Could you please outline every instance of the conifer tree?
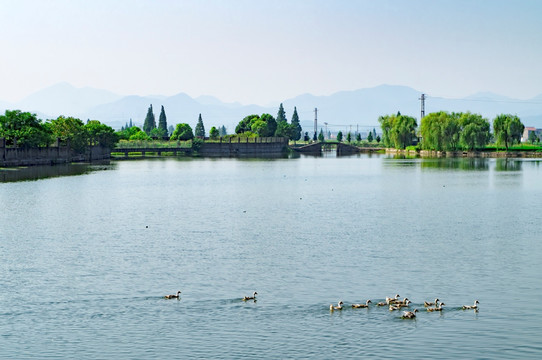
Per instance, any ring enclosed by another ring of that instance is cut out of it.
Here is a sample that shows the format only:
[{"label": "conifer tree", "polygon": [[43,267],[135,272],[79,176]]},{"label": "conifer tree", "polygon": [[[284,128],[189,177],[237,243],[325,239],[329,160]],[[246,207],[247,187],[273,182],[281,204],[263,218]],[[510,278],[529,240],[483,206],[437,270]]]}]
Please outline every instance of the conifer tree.
[{"label": "conifer tree", "polygon": [[292,116],[291,125],[291,130],[290,139],[296,141],[301,139],[302,132],[302,128],[301,128],[297,111],[296,107],[294,107],[294,112]]},{"label": "conifer tree", "polygon": [[132,120],[130,117],[129,128],[132,128],[133,126]]},{"label": "conifer tree", "polygon": [[219,129],[219,136],[225,136],[227,135],[227,131],[224,125],[222,125]]},{"label": "conifer tree", "polygon": [[202,119],[201,114],[199,114],[199,118],[197,124],[195,128],[195,136],[198,137],[205,137],[205,132],[204,125]]},{"label": "conifer tree", "polygon": [[168,131],[167,120],[163,104],[161,107],[161,111],[159,117],[158,128],[161,132],[163,135],[161,136],[166,136],[168,135]]},{"label": "conifer tree", "polygon": [[287,122],[286,115],[283,106],[282,102],[279,107],[279,109],[276,120],[277,124],[278,124],[281,122]]},{"label": "conifer tree", "polygon": [[367,140],[369,143],[373,141],[373,132],[371,131],[369,131],[367,138]]},{"label": "conifer tree", "polygon": [[148,109],[148,110],[144,123],[143,127],[143,131],[149,135],[151,131],[155,128],[156,128],[156,124],[155,117],[153,112],[152,103]]}]

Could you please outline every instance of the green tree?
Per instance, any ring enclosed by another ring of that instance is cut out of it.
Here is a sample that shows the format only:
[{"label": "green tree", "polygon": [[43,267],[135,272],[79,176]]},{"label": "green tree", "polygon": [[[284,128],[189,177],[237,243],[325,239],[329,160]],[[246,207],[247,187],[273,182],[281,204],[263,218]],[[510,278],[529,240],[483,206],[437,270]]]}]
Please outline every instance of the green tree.
[{"label": "green tree", "polygon": [[297,141],[301,139],[302,133],[302,129],[296,107],[294,107],[294,111],[292,117],[291,123],[291,127],[290,140],[292,140]]},{"label": "green tree", "polygon": [[168,132],[168,128],[166,115],[165,112],[164,107],[162,104],[160,114],[159,116],[158,129],[163,130],[161,131],[162,137],[163,137],[167,136]]},{"label": "green tree", "polygon": [[534,144],[538,139],[536,135],[535,131],[529,131],[528,140],[532,144]]},{"label": "green tree", "polygon": [[47,146],[52,142],[51,131],[48,125],[43,123],[37,118],[36,114],[32,114],[28,112],[22,112],[19,110],[6,110],[4,114],[0,116],[0,137],[5,138],[7,146],[16,144],[21,147],[30,147]]},{"label": "green tree", "polygon": [[514,115],[506,114],[499,114],[493,121],[493,126],[495,137],[497,144],[504,144],[507,151],[509,147],[515,143],[519,143],[524,129],[524,126],[518,116]]},{"label": "green tree", "polygon": [[377,135],[375,140],[377,141],[377,144],[379,144],[381,140],[381,137],[378,135]]},{"label": "green tree", "polygon": [[251,128],[251,132],[255,134],[260,137],[266,137],[268,133],[268,123],[264,120],[260,118],[259,117],[256,121],[252,122]]},{"label": "green tree", "polygon": [[321,129],[319,134],[318,137],[318,141],[320,142],[324,142],[325,138],[324,140],[324,134],[322,129]]},{"label": "green tree", "polygon": [[277,122],[273,116],[269,114],[265,113],[261,115],[261,119],[265,121],[267,124],[267,134],[263,136],[267,136],[270,137],[275,135],[278,126]]},{"label": "green tree", "polygon": [[346,140],[349,144],[351,142],[352,138],[351,132],[348,132],[346,136]]},{"label": "green tree", "polygon": [[89,144],[92,146],[98,145],[104,147],[113,148],[119,139],[113,128],[96,120],[90,120],[85,124],[85,128],[88,135]]},{"label": "green tree", "polygon": [[209,137],[214,140],[218,139],[220,136],[219,130],[214,126],[212,126],[209,132]]},{"label": "green tree", "polygon": [[237,134],[241,134],[246,132],[251,131],[252,123],[260,119],[260,115],[253,114],[251,115],[245,116],[237,125],[235,129],[235,133]]},{"label": "green tree", "polygon": [[131,128],[135,130],[131,133],[131,134],[128,140],[133,141],[144,141],[151,140],[151,137],[144,132],[143,130],[138,127],[133,126],[135,127]]},{"label": "green tree", "polygon": [[[362,138],[361,140],[361,134],[358,132],[356,135],[356,140],[357,142],[361,142]],[[369,136],[370,135],[372,136],[371,132],[369,132]],[[372,142],[372,137],[371,140]]]},{"label": "green tree", "polygon": [[396,115],[392,115],[380,116],[379,119],[383,133],[383,142],[386,147],[394,147],[400,149],[405,149],[407,145],[411,145],[416,135],[416,130],[417,124],[415,118],[409,116],[401,115],[399,111]]},{"label": "green tree", "polygon": [[283,137],[290,138],[291,131],[291,127],[290,126],[287,122],[283,121],[279,121],[281,122],[277,122],[276,130],[274,135],[277,137]]},{"label": "green tree", "polygon": [[343,136],[343,135],[342,131],[339,131],[337,135],[337,140],[338,142],[342,142]]},{"label": "green tree", "polygon": [[149,135],[152,138],[162,139],[165,137],[167,137],[167,129],[165,130],[161,128],[156,128],[152,129]]},{"label": "green tree", "polygon": [[173,140],[180,140],[184,141],[193,139],[194,138],[194,134],[189,124],[183,123],[179,123],[181,124],[177,124],[171,138]]},{"label": "green tree", "polygon": [[83,122],[78,118],[59,116],[57,119],[49,120],[49,126],[52,132],[53,138],[59,138],[62,144],[68,144],[75,151],[82,154],[86,149],[88,145],[88,130]]},{"label": "green tree", "polygon": [[143,129],[149,136],[152,130],[152,129],[156,128],[156,124],[155,117],[153,111],[152,104],[148,107],[148,111],[144,122]]},{"label": "green tree", "polygon": [[200,113],[199,116],[198,121],[195,128],[195,136],[199,138],[204,138],[205,136],[205,130],[201,115]]},{"label": "green tree", "polygon": [[487,144],[490,137],[490,126],[489,121],[478,114],[472,114],[468,112],[462,114],[459,118],[459,123],[461,130],[459,138],[459,142],[462,148],[470,151],[484,148]]},{"label": "green tree", "polygon": [[219,136],[225,136],[227,135],[227,131],[225,126],[223,124],[219,129]]},{"label": "green tree", "polygon": [[283,104],[281,103],[278,111],[276,120],[277,124],[281,124],[279,123],[283,122],[287,123],[287,120],[285,112],[283,106]]},{"label": "green tree", "polygon": [[372,131],[369,131],[367,138],[367,140],[370,144],[373,140],[373,135]]}]

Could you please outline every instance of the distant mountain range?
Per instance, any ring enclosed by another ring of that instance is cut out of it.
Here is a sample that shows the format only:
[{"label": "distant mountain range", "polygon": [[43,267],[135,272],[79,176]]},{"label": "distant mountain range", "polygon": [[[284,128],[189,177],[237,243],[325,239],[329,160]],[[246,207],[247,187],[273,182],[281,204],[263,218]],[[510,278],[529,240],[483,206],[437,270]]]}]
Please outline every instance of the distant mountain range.
[{"label": "distant mountain range", "polygon": [[[278,107],[225,103],[212,96],[202,96],[194,98],[182,93],[172,96],[123,96],[104,90],[89,88],[77,88],[67,83],[60,83],[30,95],[18,103],[10,103],[0,100],[0,110],[3,114],[5,109],[18,109],[35,113],[42,119],[56,118],[61,115],[78,117],[83,120],[96,119],[118,129],[130,121],[141,126],[151,103],[157,120],[162,105],[164,106],[169,126],[184,122],[195,126],[200,112],[207,130],[212,126],[225,126],[231,134],[237,123],[247,115],[269,113],[276,117]],[[306,94],[282,101],[289,120],[296,105],[303,130],[312,133],[314,125],[314,108],[318,109],[318,127],[334,131],[350,129],[364,131],[378,126],[378,116],[400,112],[420,119],[420,91],[404,86],[381,85],[376,87],[349,91],[341,91],[328,96],[317,96]],[[474,113],[479,113],[491,120],[498,114],[503,113],[517,114],[526,126],[542,127],[542,94],[530,100],[518,100],[487,92],[475,94],[461,99],[450,99],[428,96],[425,105],[426,114],[440,110],[460,112],[470,111]]]}]

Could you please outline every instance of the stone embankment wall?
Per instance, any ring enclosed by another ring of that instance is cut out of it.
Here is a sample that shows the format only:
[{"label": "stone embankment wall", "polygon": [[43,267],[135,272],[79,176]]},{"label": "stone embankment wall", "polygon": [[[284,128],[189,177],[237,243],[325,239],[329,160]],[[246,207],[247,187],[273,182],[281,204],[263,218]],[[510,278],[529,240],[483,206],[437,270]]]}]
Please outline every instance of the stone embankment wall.
[{"label": "stone embankment wall", "polygon": [[394,149],[386,149],[386,153],[393,154],[397,154],[410,156],[433,157],[462,157],[485,158],[542,158],[542,152],[528,151],[511,151],[507,152],[503,151],[495,152],[497,151],[439,151],[423,150],[419,151]]},{"label": "stone embankment wall", "polygon": [[8,147],[6,145],[5,139],[0,138],[0,166],[21,166],[46,165],[75,162],[88,162],[98,160],[110,159],[110,149],[97,146],[89,147],[84,154],[78,154],[73,151],[67,146],[59,146],[58,142],[55,146],[40,148],[30,148]]},{"label": "stone embankment wall", "polygon": [[199,156],[220,157],[253,156],[277,156],[287,152],[288,138],[272,137],[267,138],[242,138],[222,140],[218,142],[205,142],[197,152]]}]

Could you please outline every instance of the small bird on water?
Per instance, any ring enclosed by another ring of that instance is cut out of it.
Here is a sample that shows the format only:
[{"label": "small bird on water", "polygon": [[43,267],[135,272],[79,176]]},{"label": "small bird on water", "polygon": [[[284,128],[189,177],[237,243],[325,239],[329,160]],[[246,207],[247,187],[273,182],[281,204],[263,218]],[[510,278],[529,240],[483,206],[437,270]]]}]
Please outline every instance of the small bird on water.
[{"label": "small bird on water", "polygon": [[180,297],[181,292],[179,289],[176,294],[165,295],[164,298],[167,299],[176,299],[174,298],[179,299]]}]

